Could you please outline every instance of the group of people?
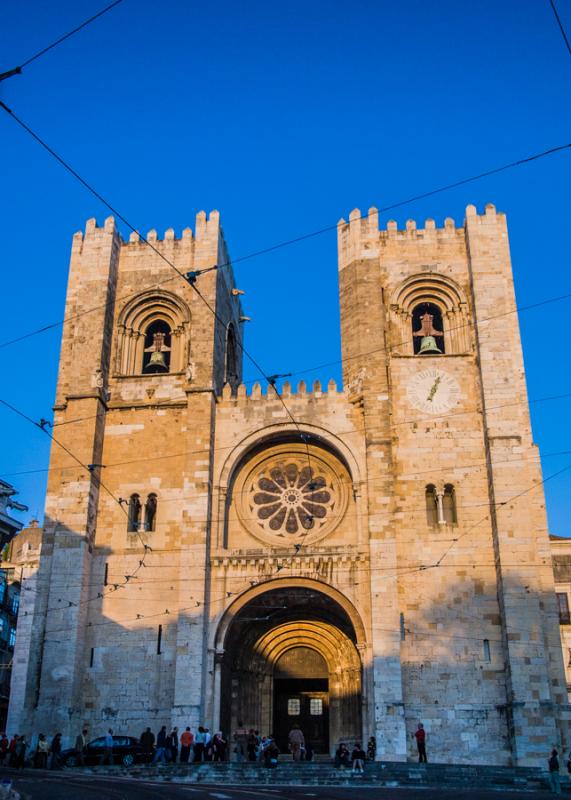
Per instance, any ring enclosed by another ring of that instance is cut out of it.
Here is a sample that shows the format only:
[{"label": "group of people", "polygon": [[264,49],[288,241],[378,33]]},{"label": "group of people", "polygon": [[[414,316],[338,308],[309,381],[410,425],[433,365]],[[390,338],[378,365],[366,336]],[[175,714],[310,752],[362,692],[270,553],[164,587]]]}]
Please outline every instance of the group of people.
[{"label": "group of people", "polygon": [[[26,758],[30,758],[29,745],[24,735],[14,734],[10,740],[5,733],[0,733],[0,765],[21,769],[25,766]],[[50,743],[42,732],[39,736],[33,756],[33,763],[36,768],[46,769],[48,765],[56,769],[59,765],[59,754],[61,750],[61,733],[56,734]]]},{"label": "group of people", "polygon": [[334,763],[335,768],[352,768],[353,774],[364,774],[364,769],[365,761],[368,760],[374,761],[376,754],[376,739],[373,735],[369,740],[367,746],[367,752],[364,751],[360,742],[356,742],[351,753],[345,743],[341,742],[338,747],[335,754]]},{"label": "group of people", "polygon": [[247,761],[255,762],[258,761],[263,763],[267,767],[277,767],[280,751],[273,736],[261,736],[258,730],[251,728],[246,728],[240,720],[238,726],[233,735],[232,760],[240,762]]},{"label": "group of people", "polygon": [[226,761],[227,741],[220,730],[212,736],[208,728],[199,726],[195,735],[189,726],[179,735],[178,728],[174,726],[169,734],[167,731],[167,727],[163,725],[155,738],[150,726],[141,734],[140,743],[143,749],[143,759],[149,763],[178,763],[222,761]]}]

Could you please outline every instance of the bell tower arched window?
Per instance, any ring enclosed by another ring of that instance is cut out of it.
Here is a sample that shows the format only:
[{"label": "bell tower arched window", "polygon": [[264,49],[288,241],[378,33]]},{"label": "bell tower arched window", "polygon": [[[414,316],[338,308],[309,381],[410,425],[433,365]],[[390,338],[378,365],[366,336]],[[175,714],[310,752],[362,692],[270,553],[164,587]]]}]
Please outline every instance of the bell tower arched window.
[{"label": "bell tower arched window", "polygon": [[396,288],[391,296],[390,307],[390,315],[389,342],[392,356],[469,354],[474,346],[473,331],[470,321],[469,306],[464,290],[449,276],[431,270],[412,275]]},{"label": "bell tower arched window", "polygon": [[144,374],[165,373],[170,371],[171,347],[171,329],[166,321],[159,319],[150,323],[145,332],[143,359],[142,371]]},{"label": "bell tower arched window", "polygon": [[132,494],[129,501],[128,510],[128,524],[127,528],[128,532],[136,532],[139,530],[141,519],[141,510],[142,508],[139,494]]},{"label": "bell tower arched window", "polygon": [[169,373],[183,375],[188,372],[190,361],[190,311],[183,299],[162,290],[154,290],[142,294],[134,298],[126,304],[119,314],[117,329],[115,359],[115,374],[119,376],[165,374]]},{"label": "bell tower arched window", "polygon": [[412,325],[413,347],[414,354],[419,355],[434,355],[443,354],[445,350],[442,313],[438,305],[430,302],[424,302],[417,305],[414,309],[412,315]]}]

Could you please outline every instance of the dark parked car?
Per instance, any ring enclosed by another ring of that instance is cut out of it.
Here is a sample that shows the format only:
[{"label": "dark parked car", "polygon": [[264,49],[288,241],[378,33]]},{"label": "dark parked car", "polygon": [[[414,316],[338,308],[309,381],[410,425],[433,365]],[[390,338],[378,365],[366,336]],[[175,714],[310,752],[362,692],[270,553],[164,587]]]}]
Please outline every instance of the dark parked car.
[{"label": "dark parked car", "polygon": [[[112,754],[114,763],[129,766],[136,762],[141,762],[143,752],[141,747],[137,738],[128,736],[114,735]],[[105,737],[101,736],[91,741],[87,744],[83,754],[85,765],[95,765],[99,764],[104,752],[105,744]],[[62,762],[67,766],[72,767],[77,766],[78,762],[77,754],[74,748],[62,751],[61,756]]]}]

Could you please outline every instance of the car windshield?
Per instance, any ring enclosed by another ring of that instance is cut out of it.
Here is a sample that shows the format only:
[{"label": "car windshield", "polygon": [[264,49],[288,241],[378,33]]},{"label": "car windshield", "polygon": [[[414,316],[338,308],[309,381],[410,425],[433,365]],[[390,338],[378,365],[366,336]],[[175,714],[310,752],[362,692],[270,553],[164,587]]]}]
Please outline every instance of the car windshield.
[{"label": "car windshield", "polygon": [[101,737],[91,741],[88,745],[88,747],[96,748],[97,747],[103,747],[104,745],[104,741],[105,741],[103,737]]}]

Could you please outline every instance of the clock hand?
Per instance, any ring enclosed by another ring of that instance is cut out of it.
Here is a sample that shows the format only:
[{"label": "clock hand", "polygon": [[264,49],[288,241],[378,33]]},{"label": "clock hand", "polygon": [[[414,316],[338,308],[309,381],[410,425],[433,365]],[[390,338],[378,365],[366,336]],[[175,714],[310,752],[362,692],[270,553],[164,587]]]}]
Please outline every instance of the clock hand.
[{"label": "clock hand", "polygon": [[431,389],[427,398],[427,402],[432,402],[433,398],[437,391],[439,385],[441,381],[441,376],[438,376],[435,381]]}]

